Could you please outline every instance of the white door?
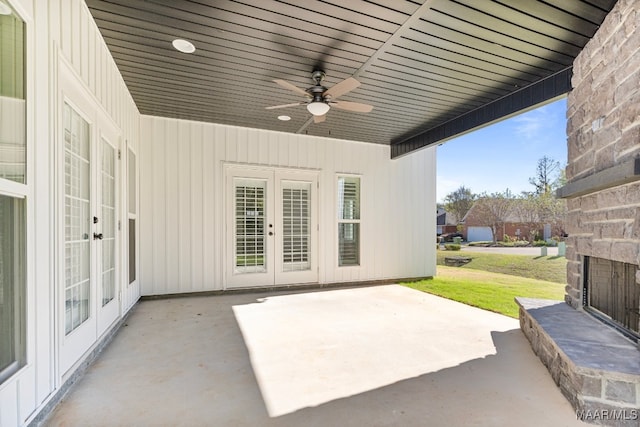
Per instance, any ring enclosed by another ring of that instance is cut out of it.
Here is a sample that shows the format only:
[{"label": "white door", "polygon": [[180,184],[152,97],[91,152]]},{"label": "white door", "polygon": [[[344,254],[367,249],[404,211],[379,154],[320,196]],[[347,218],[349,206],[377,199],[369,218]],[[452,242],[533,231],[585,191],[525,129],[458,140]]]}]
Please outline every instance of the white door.
[{"label": "white door", "polygon": [[98,147],[100,170],[98,180],[97,198],[98,202],[98,220],[96,224],[96,235],[94,240],[97,248],[96,254],[97,276],[97,289],[98,337],[119,317],[120,312],[119,295],[117,291],[117,254],[119,240],[117,228],[117,177],[118,161],[117,135],[103,135]]},{"label": "white door", "polygon": [[73,107],[65,102],[63,112],[64,172],[64,255],[62,281],[63,285],[61,321],[62,337],[60,349],[60,372],[66,372],[119,315],[119,310],[116,274],[116,252],[118,247],[117,222],[117,147],[118,135],[113,132],[102,131],[97,142],[92,139],[93,132],[92,125]]},{"label": "white door", "polygon": [[317,197],[318,189],[317,172],[263,169],[227,166],[226,173],[227,199],[226,288],[268,286],[290,284],[314,283],[318,281],[318,261],[317,248],[318,242]]}]

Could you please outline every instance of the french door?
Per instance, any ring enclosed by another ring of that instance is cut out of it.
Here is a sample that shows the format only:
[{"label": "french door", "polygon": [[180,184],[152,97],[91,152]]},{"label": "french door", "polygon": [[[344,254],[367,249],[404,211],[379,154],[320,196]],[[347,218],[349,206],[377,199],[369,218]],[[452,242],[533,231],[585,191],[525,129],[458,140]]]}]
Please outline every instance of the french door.
[{"label": "french door", "polygon": [[117,273],[118,234],[117,229],[117,207],[118,169],[117,158],[119,135],[107,125],[96,129],[75,108],[66,103],[63,108],[64,178],[64,259],[61,320],[63,337],[60,348],[60,368],[63,373],[76,361],[120,315]]},{"label": "french door", "polygon": [[226,200],[226,273],[226,288],[267,286],[303,283],[314,283],[318,281],[318,237],[317,202],[318,188],[317,173],[306,171],[261,169],[227,165],[226,174],[227,195]]}]

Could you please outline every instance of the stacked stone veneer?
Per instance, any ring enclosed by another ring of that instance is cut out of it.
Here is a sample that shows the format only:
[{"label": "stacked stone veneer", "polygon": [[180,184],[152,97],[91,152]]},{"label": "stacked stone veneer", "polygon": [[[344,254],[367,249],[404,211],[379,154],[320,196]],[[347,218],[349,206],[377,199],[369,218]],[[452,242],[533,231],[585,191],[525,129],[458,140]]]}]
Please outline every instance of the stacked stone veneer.
[{"label": "stacked stone veneer", "polygon": [[[640,156],[640,0],[620,0],[606,18],[600,28],[574,62],[572,85],[574,89],[568,95],[567,127],[568,139],[568,165],[566,171],[567,181],[573,182]],[[636,265],[640,265],[640,180],[568,199],[567,239],[567,273],[566,302],[575,308],[582,306],[582,290],[583,286],[582,265],[583,256],[593,256]],[[640,284],[640,275],[636,276]]]},{"label": "stacked stone veneer", "polygon": [[640,426],[640,353],[635,346],[611,328],[593,318],[584,312],[573,310],[561,302],[523,298],[517,298],[516,301],[520,307],[520,325],[523,332],[530,342],[533,349],[547,368],[556,384],[575,409],[577,418],[591,423],[615,426]]}]

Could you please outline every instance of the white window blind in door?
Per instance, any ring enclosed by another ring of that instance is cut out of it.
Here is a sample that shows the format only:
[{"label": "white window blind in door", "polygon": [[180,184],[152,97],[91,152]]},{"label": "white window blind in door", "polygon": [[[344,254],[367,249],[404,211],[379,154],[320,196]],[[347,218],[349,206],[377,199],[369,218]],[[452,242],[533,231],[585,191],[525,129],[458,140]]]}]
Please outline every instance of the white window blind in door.
[{"label": "white window blind in door", "polygon": [[311,183],[307,182],[282,181],[282,197],[283,211],[282,218],[283,224],[282,253],[283,271],[298,271],[309,270],[311,267],[310,257],[311,219],[310,205],[311,187]]},{"label": "white window blind in door", "polygon": [[266,194],[266,180],[242,178],[234,180],[235,196],[235,267],[237,272],[261,272],[266,270],[265,216]]}]

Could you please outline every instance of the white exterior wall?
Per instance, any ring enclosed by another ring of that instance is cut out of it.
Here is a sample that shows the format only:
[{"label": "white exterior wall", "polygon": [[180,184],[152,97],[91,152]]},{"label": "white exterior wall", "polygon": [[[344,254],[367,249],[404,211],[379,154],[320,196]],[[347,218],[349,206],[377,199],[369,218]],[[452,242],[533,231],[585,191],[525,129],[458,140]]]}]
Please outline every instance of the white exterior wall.
[{"label": "white exterior wall", "polygon": [[[388,147],[383,146],[148,117],[142,119],[83,0],[6,0],[17,10],[26,23],[27,163],[27,274],[27,365],[0,386],[0,427],[27,425],[56,394],[73,372],[60,370],[59,348],[64,338],[62,276],[65,255],[60,249],[63,237],[62,145],[61,108],[66,100],[78,107],[96,128],[92,132],[95,143],[101,123],[118,130],[122,155],[120,189],[122,236],[126,236],[127,154],[129,149],[136,153],[139,189],[138,223],[138,280],[129,286],[126,279],[126,238],[121,238],[120,311],[123,316],[139,298],[143,282],[145,295],[223,289],[223,210],[221,193],[224,162],[319,170],[320,185],[320,283],[357,281],[435,275],[435,150],[428,149],[391,161]],[[361,267],[337,268],[336,191],[336,173],[362,175],[362,198]]]},{"label": "white exterior wall", "polygon": [[[63,234],[61,213],[58,208],[61,196],[56,185],[63,175],[59,163],[61,146],[60,107],[64,96],[59,85],[62,72],[83,97],[82,101],[98,116],[105,117],[118,128],[124,154],[128,146],[138,154],[139,126],[140,116],[84,2],[80,0],[8,0],[26,23],[27,166],[27,365],[15,375],[0,385],[0,426],[19,426],[29,423],[62,385],[64,373],[58,370],[57,346],[64,333],[60,324],[63,294],[59,279],[64,260],[59,252],[56,239]],[[139,285],[128,286],[118,281],[121,292],[121,312],[125,313],[139,299]],[[121,184],[126,185],[126,172],[123,172]],[[121,194],[126,197],[126,189],[122,188]]]},{"label": "white exterior wall", "polygon": [[[228,163],[270,167],[319,170],[319,283],[351,282],[427,276],[435,276],[435,237],[436,233],[435,186],[435,148],[425,149],[396,160],[390,160],[390,148],[386,146],[163,118],[143,116],[141,122],[140,207],[141,283],[143,295],[150,295],[221,290],[225,288],[224,254],[225,242],[224,178],[223,165]],[[361,267],[337,267],[337,253],[336,176],[340,173],[361,175]]]}]

